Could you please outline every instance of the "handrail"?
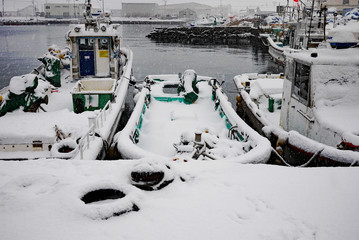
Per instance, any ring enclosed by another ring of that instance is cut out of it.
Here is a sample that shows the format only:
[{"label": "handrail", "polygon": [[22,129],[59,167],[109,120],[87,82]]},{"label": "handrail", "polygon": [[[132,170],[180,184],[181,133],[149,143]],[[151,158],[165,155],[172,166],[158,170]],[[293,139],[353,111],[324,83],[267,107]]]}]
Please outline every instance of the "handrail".
[{"label": "handrail", "polygon": [[[85,147],[89,148],[90,142],[90,141],[95,139],[95,133],[97,129],[102,128],[107,118],[107,115],[111,113],[112,111],[112,105],[110,100],[109,100],[104,107],[96,117],[94,121],[90,126],[85,135],[81,137],[81,138],[78,144],[79,146],[80,155],[80,159],[83,160],[83,153],[86,148]],[[92,135],[92,137],[90,140],[90,135]]]},{"label": "handrail", "polygon": [[[80,156],[80,160],[83,160],[83,154],[85,146],[85,139],[87,144],[86,143],[87,148],[89,148],[90,142],[90,133],[95,131],[95,124],[94,124],[90,126],[90,127],[86,133],[86,134],[82,136],[78,144],[79,146]],[[92,134],[93,140],[95,139],[95,134]]]}]

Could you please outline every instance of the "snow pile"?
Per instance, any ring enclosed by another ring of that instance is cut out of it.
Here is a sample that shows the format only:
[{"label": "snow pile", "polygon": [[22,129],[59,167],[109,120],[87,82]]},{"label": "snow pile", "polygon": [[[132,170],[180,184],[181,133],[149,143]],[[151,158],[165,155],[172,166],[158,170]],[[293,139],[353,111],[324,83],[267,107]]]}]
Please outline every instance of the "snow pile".
[{"label": "snow pile", "polygon": [[31,88],[35,87],[36,89],[35,79],[38,77],[34,74],[27,74],[25,75],[12,77],[9,84],[9,91],[17,95],[24,93],[27,88]]},{"label": "snow pile", "polygon": [[[253,240],[272,239],[284,240],[293,239],[333,240],[342,239],[355,240],[359,234],[358,226],[359,196],[355,190],[359,188],[359,168],[324,168],[302,169],[263,165],[246,165],[223,161],[210,161],[176,162],[171,165],[176,177],[173,182],[161,190],[149,192],[141,190],[131,185],[129,175],[139,161],[80,161],[40,160],[21,162],[0,162],[0,226],[1,238],[5,240],[20,239],[56,240],[71,239],[146,239],[150,240],[173,239],[249,239]],[[85,194],[96,190],[109,188],[125,192],[124,198],[106,200],[88,204],[81,200]],[[131,208],[134,204],[138,207],[139,211],[131,211],[118,216],[113,213]]]}]

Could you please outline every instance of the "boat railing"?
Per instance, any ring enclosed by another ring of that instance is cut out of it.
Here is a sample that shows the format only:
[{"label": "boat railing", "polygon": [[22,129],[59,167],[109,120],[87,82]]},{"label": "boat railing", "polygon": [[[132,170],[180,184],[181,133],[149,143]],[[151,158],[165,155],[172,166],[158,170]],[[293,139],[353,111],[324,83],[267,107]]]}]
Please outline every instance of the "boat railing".
[{"label": "boat railing", "polygon": [[104,107],[96,117],[94,122],[95,124],[95,130],[103,127],[105,122],[107,118],[107,115],[111,113],[112,111],[112,106],[111,101],[108,101],[106,105]]},{"label": "boat railing", "polygon": [[78,144],[79,145],[80,157],[81,161],[83,159],[83,155],[85,148],[89,149],[90,147],[90,141],[92,141],[95,139],[96,131],[104,126],[104,122],[107,120],[107,116],[112,112],[112,105],[111,101],[108,101],[104,107],[97,116],[93,119],[89,119],[90,123],[90,127],[80,140]]},{"label": "boat railing", "polygon": [[[83,154],[86,146],[88,150],[90,147],[90,136],[95,130],[95,124],[94,124],[90,126],[90,127],[86,133],[80,140],[78,144],[79,144],[80,159],[83,160]],[[93,133],[91,139],[93,140],[95,139],[95,135]]]}]

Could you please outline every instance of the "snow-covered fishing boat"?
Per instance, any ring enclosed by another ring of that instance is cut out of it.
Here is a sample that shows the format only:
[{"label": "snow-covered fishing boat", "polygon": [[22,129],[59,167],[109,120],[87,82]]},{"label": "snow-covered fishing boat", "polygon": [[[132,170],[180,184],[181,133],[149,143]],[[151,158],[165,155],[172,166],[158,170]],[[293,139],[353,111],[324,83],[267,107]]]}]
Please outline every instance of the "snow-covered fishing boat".
[{"label": "snow-covered fishing boat", "polygon": [[131,78],[132,62],[132,53],[130,49],[120,48],[120,39],[118,25],[111,24],[108,18],[94,18],[91,13],[91,3],[87,0],[85,24],[70,25],[70,30],[66,36],[69,49],[61,51],[55,47],[51,48],[41,59],[43,64],[29,74],[12,78],[8,87],[1,90],[0,121],[0,159],[68,158],[100,159],[104,157],[107,146],[111,143],[123,110],[128,87]]},{"label": "snow-covered fishing boat", "polygon": [[359,129],[358,125],[359,113],[358,102],[359,90],[359,83],[358,79],[359,73],[359,48],[338,50],[334,49],[318,49],[314,52],[305,51],[286,55],[286,75],[279,75],[244,74],[236,76],[234,80],[239,92],[237,99],[238,114],[244,119],[256,130],[271,141],[272,146],[276,149],[279,154],[278,158],[290,165],[304,165],[308,166],[325,165],[345,165],[358,164],[359,158]]},{"label": "snow-covered fishing boat", "polygon": [[284,47],[282,42],[275,42],[270,35],[267,35],[267,41],[266,41],[268,45],[268,52],[274,61],[281,65],[285,65],[285,53],[284,53],[286,48]]},{"label": "snow-covered fishing boat", "polygon": [[309,16],[303,13],[304,18],[296,22],[288,22],[281,27],[272,29],[272,34],[261,34],[261,39],[266,38],[265,44],[268,48],[268,53],[272,56],[273,60],[281,65],[285,65],[285,60],[286,52],[292,52],[306,49],[311,48],[317,48],[322,41],[325,40],[327,34],[326,33],[323,25],[324,17],[320,15],[322,14]]},{"label": "snow-covered fishing boat", "polygon": [[328,32],[328,36],[327,40],[333,48],[346,48],[354,46],[358,44],[359,44],[359,22],[357,21],[351,21],[344,25],[337,26]]},{"label": "snow-covered fishing boat", "polygon": [[134,159],[151,156],[156,157],[160,156],[182,161],[188,161],[192,159],[230,159],[245,163],[266,162],[269,158],[271,151],[270,143],[247,125],[235,112],[217,81],[209,77],[199,76],[192,70],[186,70],[183,74],[175,75],[151,75],[146,77],[143,89],[135,97],[136,105],[130,118],[125,128],[115,136],[118,150],[123,158]]}]

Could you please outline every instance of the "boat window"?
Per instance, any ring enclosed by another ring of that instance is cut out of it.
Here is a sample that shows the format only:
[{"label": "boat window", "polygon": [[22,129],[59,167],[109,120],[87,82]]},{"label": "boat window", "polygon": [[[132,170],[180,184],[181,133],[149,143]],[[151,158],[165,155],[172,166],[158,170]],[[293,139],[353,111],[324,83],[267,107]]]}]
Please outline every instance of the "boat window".
[{"label": "boat window", "polygon": [[108,38],[100,38],[99,41],[99,50],[108,50]]},{"label": "boat window", "polygon": [[286,78],[291,81],[293,81],[294,77],[294,62],[292,60],[288,59],[287,59],[286,63],[285,74]]},{"label": "boat window", "polygon": [[305,65],[297,62],[295,65],[295,72],[293,86],[292,94],[299,98],[299,101],[307,105],[309,101],[309,86],[310,70],[310,66]]},{"label": "boat window", "polygon": [[80,51],[93,50],[94,40],[93,38],[80,38],[79,41],[79,49]]}]

